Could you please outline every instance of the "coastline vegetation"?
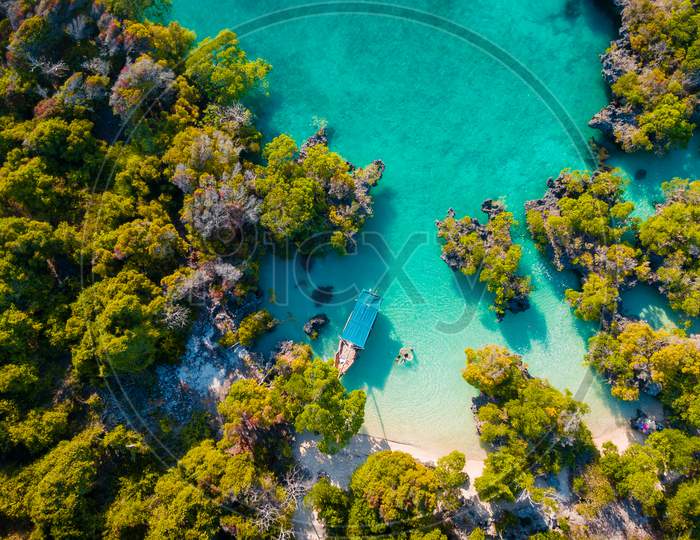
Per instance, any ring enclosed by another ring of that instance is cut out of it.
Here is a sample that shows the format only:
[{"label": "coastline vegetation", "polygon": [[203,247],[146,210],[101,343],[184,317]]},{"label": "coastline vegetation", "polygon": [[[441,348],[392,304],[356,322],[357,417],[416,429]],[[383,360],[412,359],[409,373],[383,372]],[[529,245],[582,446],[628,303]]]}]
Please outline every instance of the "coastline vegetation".
[{"label": "coastline vegetation", "polygon": [[697,317],[700,313],[700,181],[693,181],[674,179],[662,185],[665,197],[664,203],[657,206],[655,214],[641,224],[639,230],[640,243],[651,266],[650,282],[656,284],[660,291],[668,297],[671,307],[684,313],[690,317]]},{"label": "coastline vegetation", "polygon": [[581,290],[568,289],[564,295],[577,316],[585,320],[596,320],[608,324],[618,312],[620,292],[649,277],[650,270],[639,249],[635,246],[634,235],[638,223],[630,217],[635,205],[622,199],[624,182],[620,172],[613,170],[598,170],[592,173],[567,170],[561,172],[558,178],[548,181],[548,189],[543,198],[526,203],[526,217],[528,229],[539,250],[549,254],[556,270],[573,269],[581,278]]},{"label": "coastline vegetation", "polygon": [[[159,418],[157,433],[176,450],[169,463],[160,463],[148,448],[153,441],[123,425],[106,422],[107,388],[115,374],[149,388],[159,366],[171,365],[181,357],[193,321],[208,317],[224,347],[246,347],[275,323],[269,312],[259,309],[258,275],[264,235],[307,252],[329,244],[341,253],[352,249],[353,236],[372,213],[369,191],[383,173],[381,161],[357,169],[331,150],[322,132],[300,147],[284,134],[264,146],[252,113],[239,101],[247,94],[266,91],[267,61],[248,58],[234,33],[225,30],[196,44],[194,34],[176,23],[155,23],[168,6],[155,0],[12,3],[3,6],[0,27],[4,54],[0,63],[0,466],[0,536],[42,538],[209,538],[226,535],[242,538],[275,538],[289,534],[302,481],[288,449],[296,430],[318,433],[322,450],[335,453],[362,425],[365,397],[362,391],[346,392],[331,364],[312,358],[308,348],[295,344],[270,366],[253,355],[243,356],[254,376],[235,381],[219,411],[220,416],[193,413],[189,421],[171,428],[168,417]],[[223,420],[223,436],[215,435]]]},{"label": "coastline vegetation", "polygon": [[700,89],[700,36],[697,4],[688,0],[675,0],[667,2],[648,0],[630,0],[621,3],[621,20],[620,37],[613,42],[602,58],[604,76],[612,91],[612,102],[593,118],[591,124],[610,136],[627,152],[642,150],[663,153],[674,147],[687,145],[696,126],[697,96]]},{"label": "coastline vegetation", "polygon": [[[685,429],[667,428],[653,433],[642,443],[634,442],[621,453],[613,443],[604,443],[601,454],[596,448],[583,418],[588,409],[585,405],[573,399],[570,393],[557,391],[543,379],[532,377],[520,357],[499,346],[489,345],[478,350],[466,349],[467,362],[463,374],[464,380],[482,392],[473,401],[473,410],[482,442],[487,445],[488,453],[482,475],[473,481],[481,501],[491,502],[497,513],[504,507],[509,531],[536,531],[544,537],[582,538],[611,531],[609,520],[616,516],[639,522],[652,519],[654,528],[671,537],[692,538],[700,529],[700,515],[697,504],[700,445],[695,419],[687,412],[697,407],[687,401],[698,395],[697,386],[692,378],[684,388],[664,387],[659,397],[674,410]],[[563,468],[572,473],[573,500],[565,503],[553,497],[560,480],[552,480]],[[682,384],[683,377],[666,371],[664,380]],[[619,347],[634,356],[633,346],[639,341],[629,337],[629,344]],[[665,399],[663,393],[681,399],[674,404]],[[634,518],[635,508],[640,509],[643,519]],[[676,368],[686,374],[695,368]],[[644,359],[639,358],[637,366],[644,365]],[[662,350],[659,356],[673,355]],[[518,508],[520,513],[507,513]],[[685,358],[681,352],[675,359]]]},{"label": "coastline vegetation", "polygon": [[[131,428],[106,422],[105,387],[118,375],[152,383],[156,369],[181,359],[193,322],[204,319],[215,328],[215,346],[240,352],[274,326],[274,317],[260,306],[257,278],[262,258],[260,236],[306,256],[329,247],[342,254],[354,250],[354,237],[372,214],[371,191],[385,168],[379,160],[359,169],[331,150],[324,129],[300,145],[284,133],[265,144],[241,98],[266,89],[267,61],[248,58],[230,30],[196,43],[194,34],[176,23],[153,22],[168,6],[155,0],[60,1],[10,2],[1,7],[0,38],[6,51],[0,63],[0,535],[12,538],[199,538],[284,539],[293,535],[293,516],[303,495],[330,535],[358,538],[373,535],[410,540],[446,540],[460,510],[471,507],[461,490],[468,485],[464,454],[454,451],[431,465],[400,451],[374,452],[354,471],[346,490],[321,477],[313,486],[295,462],[292,449],[296,433],[311,432],[321,453],[337,454],[362,427],[366,398],[363,390],[346,391],[332,363],[313,357],[310,346],[286,342],[269,363],[252,353],[239,356],[249,375],[238,377],[211,412],[197,411],[169,434],[175,451],[164,463],[152,451],[153,440]],[[586,538],[595,520],[640,512],[667,537],[700,537],[700,345],[696,337],[619,317],[619,293],[641,280],[657,285],[674,308],[694,318],[700,311],[698,182],[675,179],[664,186],[666,201],[642,224],[631,217],[633,205],[623,199],[623,179],[617,171],[601,169],[591,173],[566,170],[549,183],[545,197],[527,204],[527,228],[558,269],[574,269],[581,277],[581,288],[565,295],[578,317],[603,322],[603,329],[591,339],[586,361],[610,382],[614,396],[635,401],[642,392],[657,396],[670,412],[671,426],[621,451],[608,443],[599,454],[583,420],[587,406],[529,372],[521,357],[497,345],[467,350],[463,379],[481,392],[473,406],[482,443],[489,448],[483,473],[473,483],[480,500],[506,509],[489,537],[521,534],[517,504],[532,503],[548,520],[532,538]],[[630,0],[623,9],[624,37],[607,53],[618,72],[612,85],[617,122],[612,132],[624,149],[665,151],[690,139],[700,75],[700,39],[697,6],[686,0]],[[467,275],[477,274],[493,295],[496,317],[528,308],[529,279],[517,273],[522,249],[512,241],[513,215],[492,202],[483,206],[490,219],[484,226],[469,216],[457,220],[453,211],[437,226],[445,262]],[[562,471],[572,472],[575,513],[559,512],[550,484]],[[487,533],[471,523],[469,539],[486,538]]]},{"label": "coastline vegetation", "polygon": [[591,435],[583,420],[584,414],[588,412],[587,406],[573,399],[569,392],[563,393],[554,388],[545,380],[531,377],[520,357],[499,346],[491,345],[477,350],[466,349],[466,366],[462,375],[466,382],[480,390],[481,394],[472,401],[480,439],[490,450],[486,459],[483,474],[473,482],[481,500],[513,502],[525,491],[537,502],[545,502],[547,490],[536,486],[536,477],[550,473],[557,474],[563,466],[573,466],[592,457],[595,453]]},{"label": "coastline vegetation", "polygon": [[444,241],[441,258],[452,268],[468,276],[479,273],[479,281],[486,283],[487,290],[495,296],[492,308],[500,321],[508,311],[515,312],[523,311],[529,307],[528,296],[531,290],[530,279],[517,274],[522,251],[520,245],[512,243],[511,228],[515,224],[512,213],[505,211],[501,204],[488,200],[482,205],[482,209],[488,216],[488,222],[482,226],[477,219],[466,216],[456,220],[454,210],[450,209],[445,219],[436,222],[438,230],[438,237]]},{"label": "coastline vegetation", "polygon": [[407,453],[396,451],[385,450],[371,454],[364,463],[353,472],[348,489],[343,489],[322,478],[311,488],[305,500],[317,513],[330,535],[356,539],[377,535],[415,540],[446,540],[447,536],[435,525],[441,513],[455,511],[460,505],[459,488],[470,480],[462,470],[465,464],[464,455],[456,451],[439,459],[436,466],[426,466]]},{"label": "coastline vegetation", "polygon": [[700,345],[695,337],[688,338],[682,330],[654,330],[647,322],[622,319],[606,331],[602,331],[590,339],[586,361],[610,382],[612,395],[624,400],[637,400],[641,392],[656,396],[668,408],[679,421],[695,429],[700,426]]}]

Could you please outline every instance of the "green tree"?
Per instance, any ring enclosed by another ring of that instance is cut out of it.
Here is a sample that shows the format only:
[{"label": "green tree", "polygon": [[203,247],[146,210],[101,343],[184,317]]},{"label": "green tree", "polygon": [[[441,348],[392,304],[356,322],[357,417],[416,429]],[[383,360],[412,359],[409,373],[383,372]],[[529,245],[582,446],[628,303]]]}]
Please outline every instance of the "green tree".
[{"label": "green tree", "polygon": [[481,476],[475,479],[474,485],[481,500],[488,502],[501,500],[506,501],[513,501],[525,489],[531,488],[534,483],[534,478],[527,468],[527,464],[523,455],[517,452],[513,452],[511,448],[503,448],[493,452],[489,453],[485,461],[484,469]]},{"label": "green tree", "polygon": [[666,294],[672,307],[685,313],[690,316],[697,316],[700,312],[700,279],[700,263],[694,251],[700,234],[700,182],[691,182],[687,180],[675,179],[662,185],[666,199],[664,204],[657,206],[656,213],[641,224],[639,232],[640,243],[647,252],[647,256],[654,261],[661,259],[661,264],[655,264],[655,280],[661,291]]},{"label": "green tree", "polygon": [[576,315],[584,320],[591,321],[599,320],[604,317],[608,317],[612,314],[616,312],[619,299],[619,292],[613,283],[611,279],[606,276],[602,276],[596,273],[592,273],[585,279],[581,292],[569,289],[565,293],[566,299],[573,308]]},{"label": "green tree", "polygon": [[431,520],[440,503],[439,491],[440,483],[434,470],[419,463],[409,454],[387,450],[371,454],[365,463],[354,472],[350,484],[352,503],[348,526],[348,531],[351,536],[365,536],[371,534],[385,534],[390,532],[415,529]]},{"label": "green tree", "polygon": [[665,519],[664,526],[675,534],[687,535],[688,538],[696,537],[700,532],[700,480],[696,479],[681,483],[674,495],[668,499]]},{"label": "green tree", "polygon": [[634,444],[627,448],[621,455],[613,443],[605,443],[600,463],[603,471],[613,484],[618,495],[632,498],[640,503],[645,513],[652,516],[657,515],[657,506],[664,500],[663,492],[659,480],[659,476],[662,465],[662,456],[657,450],[649,446]]},{"label": "green tree", "polygon": [[527,372],[520,356],[510,353],[506,348],[495,345],[489,345],[477,350],[469,348],[465,349],[466,359],[466,366],[463,372],[463,377],[467,383],[477,388],[488,396],[500,399],[516,396],[525,381]]},{"label": "green tree", "polygon": [[271,69],[270,65],[259,59],[252,61],[248,60],[244,51],[240,48],[237,36],[229,30],[223,30],[214,38],[205,38],[187,57],[185,65],[185,73],[212,102],[229,105],[240,97],[247,91],[260,83]]},{"label": "green tree", "polygon": [[85,289],[72,306],[72,315],[66,326],[66,332],[69,339],[75,343],[72,348],[73,364],[80,375],[106,375],[141,371],[154,362],[161,352],[158,347],[166,342],[167,333],[162,324],[162,312],[164,301],[158,288],[143,275],[131,270],[124,270],[113,278],[108,278]]},{"label": "green tree", "polygon": [[238,340],[242,346],[251,346],[260,336],[274,328],[277,322],[269,311],[263,309],[248,315],[242,319],[238,329]]},{"label": "green tree", "polygon": [[337,534],[342,535],[347,525],[348,515],[350,505],[348,493],[342,489],[334,485],[326,478],[321,478],[310,490],[305,499],[306,504],[317,510],[320,519],[323,523],[329,533],[333,535]]}]

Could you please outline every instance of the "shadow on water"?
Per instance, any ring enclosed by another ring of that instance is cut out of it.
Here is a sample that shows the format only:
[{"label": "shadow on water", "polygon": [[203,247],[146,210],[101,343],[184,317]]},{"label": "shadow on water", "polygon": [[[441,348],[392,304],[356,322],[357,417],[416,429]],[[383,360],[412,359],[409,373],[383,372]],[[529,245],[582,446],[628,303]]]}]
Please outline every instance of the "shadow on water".
[{"label": "shadow on water", "polygon": [[563,9],[558,13],[552,15],[549,19],[555,22],[564,22],[568,26],[578,25],[583,23],[589,28],[597,32],[603,31],[610,36],[611,41],[616,35],[616,30],[619,26],[619,14],[609,0],[566,0],[563,4]]},{"label": "shadow on water", "polygon": [[482,316],[482,323],[488,328],[495,331],[500,331],[507,343],[510,350],[519,354],[524,354],[530,350],[533,342],[545,342],[548,334],[547,330],[546,321],[542,313],[536,305],[531,304],[530,308],[524,312],[516,313],[507,313],[502,321],[498,322],[494,312],[490,310]]},{"label": "shadow on water", "polygon": [[352,367],[343,378],[343,382],[346,387],[353,389],[366,385],[368,389],[383,389],[394,364],[393,360],[402,345],[395,337],[394,326],[386,316],[380,313],[377,318],[365,348],[360,354]]},{"label": "shadow on water", "polygon": [[539,260],[543,264],[547,271],[548,278],[546,282],[546,287],[551,287],[555,295],[561,302],[563,307],[570,312],[574,327],[579,335],[586,341],[597,331],[598,327],[597,323],[585,321],[574,315],[565,298],[565,294],[567,289],[581,290],[582,284],[580,279],[574,271],[568,270],[558,271],[547,257],[538,253]]},{"label": "shadow on water", "polygon": [[[383,176],[377,185],[372,189],[370,193],[373,198],[373,214],[372,218],[368,220],[362,230],[364,232],[370,231],[375,232],[384,233],[390,224],[394,223],[397,216],[397,210],[394,202],[398,197],[398,190],[390,186],[392,172],[385,162],[386,168]],[[365,166],[363,162],[357,166]],[[332,139],[330,143],[332,148]]]},{"label": "shadow on water", "polygon": [[700,333],[700,318],[689,318],[682,313],[673,310],[670,306],[667,298],[659,293],[653,286],[641,284],[622,294],[622,314],[629,317],[639,318],[647,322],[656,329],[671,326],[685,328],[685,322],[689,320],[691,324],[687,331],[691,333]]},{"label": "shadow on water", "polygon": [[[464,305],[461,311],[451,316],[449,320],[439,321],[436,326],[436,331],[446,334],[458,334],[468,327],[476,316],[482,302],[490,302],[490,295],[487,290],[484,283],[479,282],[478,275],[465,276],[460,271],[453,271],[452,276],[451,285],[454,291],[464,299]],[[483,305],[483,309],[487,309],[487,305]]]},{"label": "shadow on water", "polygon": [[584,0],[566,0],[564,8],[563,16],[568,20],[572,21],[576,21],[581,16],[583,8]]},{"label": "shadow on water", "polygon": [[569,4],[578,4],[580,7],[578,11],[578,16],[583,15],[583,19],[590,28],[599,31],[603,29],[613,40],[616,36],[616,30],[619,26],[620,22],[620,14],[615,6],[608,0],[567,0],[566,4],[568,9]]}]

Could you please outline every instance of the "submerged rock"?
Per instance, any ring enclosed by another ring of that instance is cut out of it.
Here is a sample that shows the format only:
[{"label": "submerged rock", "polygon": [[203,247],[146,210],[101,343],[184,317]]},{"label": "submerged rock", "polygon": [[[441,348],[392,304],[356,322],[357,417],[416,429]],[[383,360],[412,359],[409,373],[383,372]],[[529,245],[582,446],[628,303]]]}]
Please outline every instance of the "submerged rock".
[{"label": "submerged rock", "polygon": [[319,330],[329,322],[328,316],[322,313],[314,316],[306,322],[303,328],[304,333],[308,335],[312,339],[316,339],[318,336]]},{"label": "submerged rock", "polygon": [[646,178],[647,176],[647,170],[645,169],[638,169],[634,174],[634,179],[637,180],[642,180]]},{"label": "submerged rock", "polygon": [[497,215],[505,211],[505,205],[500,201],[492,199],[486,199],[481,206],[481,210],[491,219]]}]

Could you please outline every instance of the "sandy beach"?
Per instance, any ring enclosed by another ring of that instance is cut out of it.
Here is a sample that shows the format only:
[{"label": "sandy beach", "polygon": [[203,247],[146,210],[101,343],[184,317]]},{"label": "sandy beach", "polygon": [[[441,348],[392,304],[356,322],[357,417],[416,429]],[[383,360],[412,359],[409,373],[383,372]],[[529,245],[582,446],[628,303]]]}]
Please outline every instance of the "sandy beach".
[{"label": "sandy beach", "polygon": [[[435,464],[441,456],[432,451],[409,444],[360,433],[351,439],[347,446],[331,457],[319,451],[316,442],[317,438],[308,434],[298,435],[294,449],[295,459],[309,474],[314,481],[321,474],[329,478],[331,482],[343,488],[347,488],[354,470],[363,463],[370,454],[384,450],[402,451],[410,454],[419,461],[428,464]],[[640,442],[644,439],[641,434],[631,429],[628,418],[620,418],[614,429],[599,433],[593,433],[593,440],[597,447],[601,449],[605,442],[612,442],[622,451],[634,442]],[[298,538],[315,539],[323,538],[321,524],[315,520],[312,512],[301,504],[295,514],[295,532]],[[475,495],[473,480],[481,475],[484,467],[484,459],[467,459],[464,470],[470,477],[469,488],[464,495]],[[660,404],[657,409],[647,411],[659,418],[663,417]]]}]

